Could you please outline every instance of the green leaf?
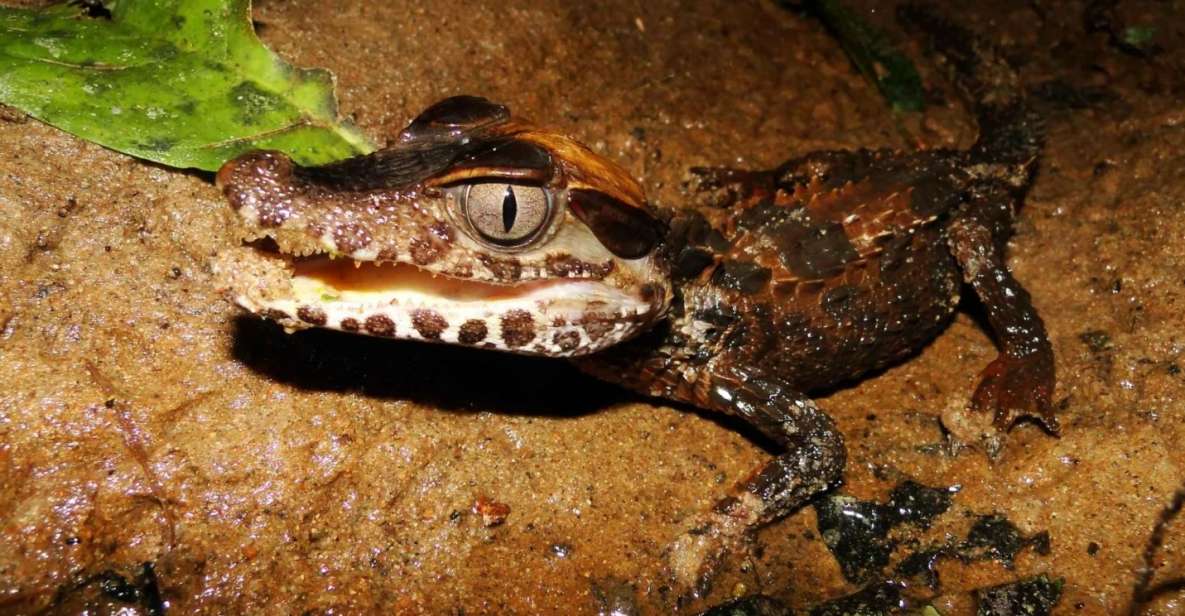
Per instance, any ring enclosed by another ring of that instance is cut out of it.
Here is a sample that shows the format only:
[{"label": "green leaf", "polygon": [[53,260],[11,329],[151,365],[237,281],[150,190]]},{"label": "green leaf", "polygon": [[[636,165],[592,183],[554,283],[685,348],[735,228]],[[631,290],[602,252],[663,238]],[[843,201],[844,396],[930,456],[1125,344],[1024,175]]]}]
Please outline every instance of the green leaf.
[{"label": "green leaf", "polygon": [[861,18],[839,0],[808,0],[802,4],[804,9],[818,17],[837,39],[853,63],[867,78],[875,83],[882,94],[896,111],[921,111],[924,106],[924,95],[921,79],[915,67],[906,55],[898,51],[885,33]]},{"label": "green leaf", "polygon": [[1148,26],[1132,26],[1124,29],[1122,36],[1122,41],[1126,44],[1141,50],[1146,50],[1155,39],[1156,28]]},{"label": "green leaf", "polygon": [[321,164],[374,150],[374,146],[357,128],[338,118],[332,76],[327,71],[294,68],[264,46],[255,35],[250,19],[250,0],[119,0],[107,3],[111,16],[90,17],[84,7],[62,4],[35,11],[0,7],[0,101],[72,134],[125,153],[171,166],[216,170],[228,159],[254,148],[283,150],[302,164]]}]

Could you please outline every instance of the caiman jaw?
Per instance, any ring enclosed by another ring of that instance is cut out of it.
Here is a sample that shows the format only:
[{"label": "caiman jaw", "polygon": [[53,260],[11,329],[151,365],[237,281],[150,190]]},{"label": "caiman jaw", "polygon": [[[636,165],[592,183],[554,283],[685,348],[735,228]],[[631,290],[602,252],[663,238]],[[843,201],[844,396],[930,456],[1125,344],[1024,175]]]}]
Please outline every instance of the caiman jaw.
[{"label": "caiman jaw", "polygon": [[595,352],[639,333],[663,317],[671,296],[667,277],[654,254],[661,226],[645,211],[640,186],[615,165],[567,139],[512,120],[504,107],[469,96],[439,102],[414,121],[391,148],[325,167],[305,168],[277,152],[253,152],[225,164],[217,182],[250,231],[248,237],[268,240],[219,254],[214,266],[233,301],[249,311],[280,322],[288,330],[319,327],[375,336],[449,343],[548,356],[572,356]]},{"label": "caiman jaw", "polygon": [[657,319],[659,306],[631,296],[599,281],[561,279],[502,285],[436,275],[409,263],[378,263],[326,257],[294,258],[247,247],[220,255],[216,266],[237,304],[254,313],[276,320],[290,330],[318,327],[375,336],[448,343],[551,356],[572,356],[594,352],[628,338]]}]

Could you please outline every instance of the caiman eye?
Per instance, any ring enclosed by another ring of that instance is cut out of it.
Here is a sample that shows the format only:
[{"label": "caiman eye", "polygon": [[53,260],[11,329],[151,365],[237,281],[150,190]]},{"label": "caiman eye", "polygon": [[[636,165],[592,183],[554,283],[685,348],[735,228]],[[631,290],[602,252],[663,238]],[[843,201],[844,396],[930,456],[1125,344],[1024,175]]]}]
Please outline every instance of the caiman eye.
[{"label": "caiman eye", "polygon": [[468,186],[464,193],[463,209],[470,224],[487,240],[496,244],[509,246],[524,243],[534,237],[547,220],[551,205],[548,193],[540,187],[505,183],[479,183]]}]

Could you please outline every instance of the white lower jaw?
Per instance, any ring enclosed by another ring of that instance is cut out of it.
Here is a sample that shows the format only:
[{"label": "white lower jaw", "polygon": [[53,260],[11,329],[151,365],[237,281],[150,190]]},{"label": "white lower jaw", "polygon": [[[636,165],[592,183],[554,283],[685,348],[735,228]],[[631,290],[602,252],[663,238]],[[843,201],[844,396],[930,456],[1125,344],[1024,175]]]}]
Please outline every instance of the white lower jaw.
[{"label": "white lower jaw", "polygon": [[347,262],[298,262],[289,292],[265,297],[250,292],[235,295],[235,302],[250,311],[277,319],[288,329],[318,327],[375,336],[446,343],[546,356],[574,356],[595,352],[630,337],[649,325],[654,307],[600,282],[579,280],[556,280],[504,286],[434,276],[409,265],[394,266],[366,264],[356,269]]}]

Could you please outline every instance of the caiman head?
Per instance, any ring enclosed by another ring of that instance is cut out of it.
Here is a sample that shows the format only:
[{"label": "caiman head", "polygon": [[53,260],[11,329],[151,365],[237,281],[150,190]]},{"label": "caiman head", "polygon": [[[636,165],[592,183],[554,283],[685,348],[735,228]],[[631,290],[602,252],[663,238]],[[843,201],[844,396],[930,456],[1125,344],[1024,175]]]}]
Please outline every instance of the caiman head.
[{"label": "caiman head", "polygon": [[235,302],[249,311],[277,321],[290,330],[319,327],[376,336],[442,342],[550,356],[572,356],[595,352],[644,331],[664,315],[671,298],[669,278],[655,253],[665,228],[647,207],[640,185],[618,166],[568,138],[539,129],[510,115],[508,108],[477,97],[452,97],[431,106],[402,131],[395,144],[381,151],[321,167],[301,167],[280,152],[254,151],[224,164],[216,182],[249,229],[251,244],[219,255],[214,267]]}]

